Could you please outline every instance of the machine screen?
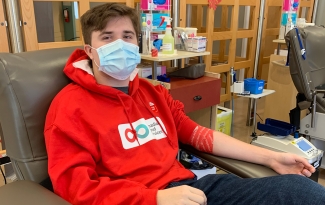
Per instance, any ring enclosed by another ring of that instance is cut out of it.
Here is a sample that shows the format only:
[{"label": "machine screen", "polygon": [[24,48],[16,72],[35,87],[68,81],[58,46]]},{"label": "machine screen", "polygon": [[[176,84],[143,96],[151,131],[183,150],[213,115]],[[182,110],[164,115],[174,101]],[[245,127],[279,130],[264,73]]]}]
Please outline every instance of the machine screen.
[{"label": "machine screen", "polygon": [[312,148],[308,143],[303,140],[302,140],[297,143],[297,144],[301,150],[306,151],[310,149],[311,148]]}]

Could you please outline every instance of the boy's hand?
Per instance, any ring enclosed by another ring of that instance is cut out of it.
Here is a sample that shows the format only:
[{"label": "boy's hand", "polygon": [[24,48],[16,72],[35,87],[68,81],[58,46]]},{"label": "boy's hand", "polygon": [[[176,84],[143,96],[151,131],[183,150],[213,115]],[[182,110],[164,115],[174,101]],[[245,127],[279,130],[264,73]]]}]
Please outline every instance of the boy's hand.
[{"label": "boy's hand", "polygon": [[159,190],[157,194],[157,204],[160,205],[206,205],[207,203],[207,199],[205,195],[201,190],[185,185],[177,187],[161,190]]},{"label": "boy's hand", "polygon": [[275,152],[275,154],[273,158],[270,162],[270,167],[278,173],[281,174],[296,174],[308,177],[312,176],[310,175],[315,172],[315,168],[311,165],[309,164],[307,160],[297,155],[288,153],[281,153]]}]

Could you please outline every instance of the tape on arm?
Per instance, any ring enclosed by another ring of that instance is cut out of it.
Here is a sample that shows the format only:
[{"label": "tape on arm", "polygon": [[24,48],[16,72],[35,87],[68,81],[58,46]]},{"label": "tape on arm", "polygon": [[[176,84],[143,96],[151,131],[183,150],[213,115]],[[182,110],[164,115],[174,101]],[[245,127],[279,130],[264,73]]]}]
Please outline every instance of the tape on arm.
[{"label": "tape on arm", "polygon": [[190,145],[197,149],[198,150],[209,153],[212,153],[213,147],[213,130],[207,128],[202,126],[197,126],[193,131],[193,132],[190,139]]}]

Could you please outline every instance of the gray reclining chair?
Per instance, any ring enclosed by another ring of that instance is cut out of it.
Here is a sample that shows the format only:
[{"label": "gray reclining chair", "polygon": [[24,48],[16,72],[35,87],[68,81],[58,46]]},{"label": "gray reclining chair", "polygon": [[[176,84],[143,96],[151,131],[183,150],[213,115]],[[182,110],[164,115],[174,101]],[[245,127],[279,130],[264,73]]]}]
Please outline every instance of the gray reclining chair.
[{"label": "gray reclining chair", "polygon": [[[312,142],[318,149],[325,150],[325,97],[325,38],[325,27],[313,26],[300,29],[294,29],[289,32],[286,37],[286,41],[289,49],[289,55],[288,57],[291,76],[298,93],[298,100],[297,104],[299,108],[298,112],[303,109],[310,109],[310,113],[300,121],[300,133],[304,135],[310,136]],[[325,168],[324,158],[323,158],[321,167]],[[299,122],[301,116],[297,115],[296,119]],[[304,50],[306,54],[302,55]]]},{"label": "gray reclining chair", "polygon": [[[0,187],[0,198],[1,204],[19,205],[56,204],[69,204],[52,192],[41,186],[42,185],[50,189],[51,183],[44,183],[48,179],[47,156],[44,139],[43,132],[46,114],[52,100],[59,91],[70,82],[62,71],[69,56],[75,48],[61,48],[21,53],[20,54],[0,53],[0,124],[2,125],[4,142],[6,146],[7,154],[11,159],[14,170],[19,180],[4,186]],[[242,177],[261,177],[277,175],[273,170],[263,166],[215,156],[200,152],[187,145],[182,145],[183,150],[190,152],[218,167],[226,171]]]},{"label": "gray reclining chair", "polygon": [[[305,59],[302,57],[300,44],[296,29],[291,30],[286,37],[287,44],[290,44],[289,59],[289,64],[291,76],[295,86],[298,92],[304,94],[308,102],[312,102],[313,98],[311,90],[315,90],[317,87],[325,89],[325,59],[324,55],[325,51],[325,27],[311,26],[302,29],[298,29],[300,36],[301,41],[306,52],[305,55]],[[324,94],[317,94],[316,101],[316,111],[321,113],[325,113],[325,103]],[[307,78],[313,82],[309,83]]]}]

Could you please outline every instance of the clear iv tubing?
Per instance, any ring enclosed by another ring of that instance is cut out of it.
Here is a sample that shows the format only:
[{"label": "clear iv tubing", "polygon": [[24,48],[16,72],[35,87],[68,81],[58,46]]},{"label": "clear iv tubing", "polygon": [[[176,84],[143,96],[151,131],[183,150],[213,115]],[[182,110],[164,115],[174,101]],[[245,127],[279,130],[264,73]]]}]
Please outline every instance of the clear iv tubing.
[{"label": "clear iv tubing", "polygon": [[234,101],[233,92],[232,95],[232,113],[231,128],[231,136],[234,137],[233,125],[234,123]]}]

